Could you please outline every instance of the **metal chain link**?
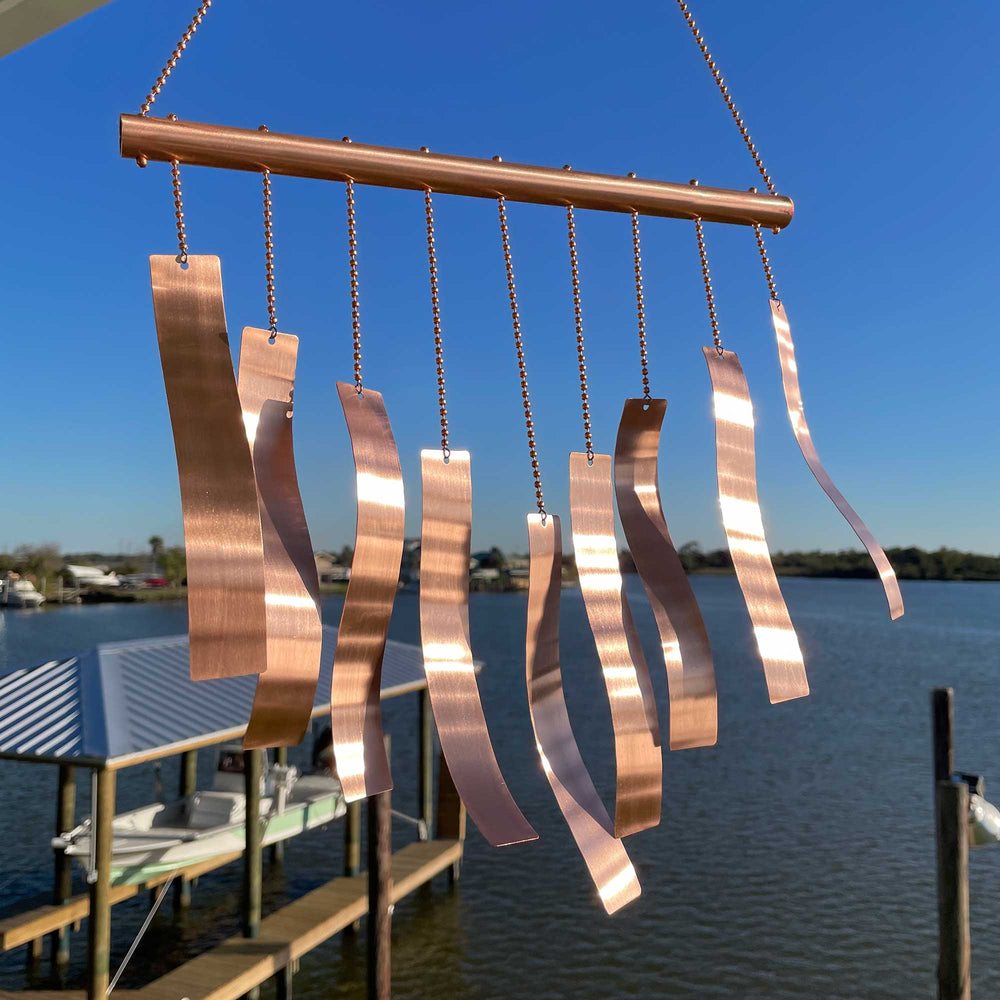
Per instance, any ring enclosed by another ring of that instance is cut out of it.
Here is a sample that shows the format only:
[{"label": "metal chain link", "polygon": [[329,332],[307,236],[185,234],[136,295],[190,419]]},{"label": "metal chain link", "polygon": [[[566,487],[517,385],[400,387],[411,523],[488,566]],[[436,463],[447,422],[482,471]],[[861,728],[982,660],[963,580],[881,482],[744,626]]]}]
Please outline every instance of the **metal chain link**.
[{"label": "metal chain link", "polygon": [[701,217],[695,217],[696,236],[709,316],[713,335],[713,342],[720,357],[724,354],[716,312],[710,272]]},{"label": "metal chain link", "polygon": [[707,64],[736,125],[770,194],[777,194],[776,188],[769,174],[745,124],[731,96],[714,58],[710,52],[685,0],[677,0],[678,5]]},{"label": "metal chain link", "polygon": [[171,160],[171,171],[173,195],[179,252],[176,259],[179,264],[186,264],[188,260],[188,247],[184,217],[179,165],[178,160]]},{"label": "metal chain link", "polygon": [[776,284],[770,262],[765,245],[760,225],[755,223],[753,227],[766,281],[769,289],[771,299],[775,301],[780,301],[776,288]]},{"label": "metal chain link", "polygon": [[544,525],[547,516],[543,495],[528,385],[514,275],[505,203],[505,199],[502,195],[498,197],[498,210],[514,337],[529,451],[537,505]]},{"label": "metal chain link", "polygon": [[[266,166],[262,171],[263,211],[265,254],[266,287],[267,291],[266,297],[269,320],[270,342],[274,343],[278,332],[275,299],[274,261],[273,244],[271,188],[270,171]],[[267,127],[261,124],[258,131],[267,132]]]},{"label": "metal chain link", "polygon": [[648,371],[648,364],[642,265],[639,220],[638,212],[633,210],[631,214],[632,235],[638,332],[643,391],[643,399],[647,401],[651,399]]},{"label": "metal chain link", "polygon": [[450,455],[448,419],[439,300],[433,207],[431,188],[425,188],[425,211],[432,314],[434,337],[435,359],[441,432],[441,443],[444,459],[447,463]]},{"label": "metal chain link", "polygon": [[212,0],[203,0],[198,9],[161,72],[142,105],[140,110],[141,116],[146,116],[192,37],[201,23],[208,9],[212,5]]},{"label": "metal chain link", "polygon": [[569,256],[570,261],[577,351],[585,444],[588,461],[592,463],[594,455],[592,437],[589,401],[587,369],[584,340],[575,222],[573,205],[568,205],[567,210],[567,221]]},{"label": "metal chain link", "polygon": [[[358,270],[354,189],[353,180],[348,179],[346,183],[346,194],[351,306],[353,346],[353,361],[355,388],[359,395],[363,394],[361,355],[361,343],[360,314],[358,288]],[[344,141],[349,143],[350,139],[345,137]]]}]

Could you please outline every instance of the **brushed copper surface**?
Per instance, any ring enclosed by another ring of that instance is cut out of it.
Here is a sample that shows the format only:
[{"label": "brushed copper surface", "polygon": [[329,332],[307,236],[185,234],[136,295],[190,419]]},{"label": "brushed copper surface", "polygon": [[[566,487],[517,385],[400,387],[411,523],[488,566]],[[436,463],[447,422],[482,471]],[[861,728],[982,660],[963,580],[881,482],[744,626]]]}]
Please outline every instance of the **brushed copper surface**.
[{"label": "brushed copper surface", "polygon": [[252,460],[242,419],[226,329],[219,259],[215,256],[189,255],[186,269],[171,255],[153,255],[150,260],[154,313],[179,473],[187,562],[191,678],[198,680],[264,672],[266,665],[265,595],[262,538]]},{"label": "brushed copper surface", "polygon": [[616,441],[614,472],[616,496],[621,524],[631,553],[653,611],[659,634],[667,675],[670,708],[669,745],[671,749],[714,745],[717,740],[717,698],[713,659],[706,629],[689,580],[670,537],[662,509],[658,485],[658,454],[662,424],[667,406],[666,399],[626,399]]},{"label": "brushed copper surface", "polygon": [[744,190],[723,189],[506,162],[387,147],[137,115],[120,116],[120,146],[123,157],[231,169],[259,173],[264,166],[274,174],[342,181],[352,178],[355,183],[495,199],[501,195],[514,201],[649,215],[745,225],[759,224],[776,230],[788,225],[795,209],[790,198]]},{"label": "brushed copper surface", "polygon": [[638,879],[622,842],[613,835],[613,826],[583,761],[571,727],[564,696],[559,657],[559,609],[562,556],[561,531],[559,516],[534,514],[527,515],[530,557],[526,649],[526,675],[529,711],[541,764],[560,808],[597,889],[600,900],[607,912],[611,914],[640,895]]},{"label": "brushed copper surface", "polygon": [[298,337],[277,332],[272,345],[268,330],[247,327],[243,330],[238,369],[238,389],[246,433],[251,449],[257,485],[263,544],[267,642],[267,671],[259,677],[244,746],[250,748],[299,745],[309,725],[320,666],[322,631],[319,609],[319,587],[312,546],[298,488],[293,449],[293,398]]},{"label": "brushed copper surface", "polygon": [[659,824],[662,788],[662,755],[647,719],[650,706],[655,714],[655,704],[644,699],[644,688],[651,693],[651,684],[640,683],[640,673],[648,678],[648,669],[627,603],[618,557],[613,504],[612,461],[609,455],[594,454],[592,463],[585,452],[570,454],[569,480],[572,536],[581,592],[600,661],[609,701],[614,737],[617,775],[614,833],[619,838]]},{"label": "brushed copper surface", "polygon": [[381,669],[388,627],[398,583],[404,535],[404,491],[398,453],[381,393],[366,387],[361,396],[353,383],[337,382],[337,389],[350,434],[356,471],[357,526],[352,573],[345,598],[335,652],[331,690],[331,721],[335,762],[346,800],[355,801],[393,788],[383,739],[380,703]]},{"label": "brushed copper surface", "polygon": [[716,429],[717,469],[720,505],[729,548],[751,620],[758,649],[763,662],[770,701],[775,703],[808,695],[809,691],[801,650],[776,578],[766,541],[757,494],[753,410],[745,377],[737,355],[726,350],[720,357],[715,347],[703,347],[712,383]]},{"label": "brushed copper surface", "polygon": [[480,698],[469,638],[469,567],[472,514],[472,488],[469,452],[452,450],[446,465],[442,448],[421,451],[422,511],[419,612],[425,674],[441,747],[457,789],[478,829],[492,846],[501,846],[537,839],[537,835],[514,802],[496,760]]},{"label": "brushed copper surface", "polygon": [[891,619],[895,620],[904,614],[904,606],[896,576],[884,551],[862,520],[833,482],[823,466],[813,442],[805,416],[798,375],[798,370],[790,327],[784,307],[780,301],[771,298],[770,305],[778,348],[784,392],[791,425],[802,455],[817,481],[864,545],[876,567],[888,603]]}]

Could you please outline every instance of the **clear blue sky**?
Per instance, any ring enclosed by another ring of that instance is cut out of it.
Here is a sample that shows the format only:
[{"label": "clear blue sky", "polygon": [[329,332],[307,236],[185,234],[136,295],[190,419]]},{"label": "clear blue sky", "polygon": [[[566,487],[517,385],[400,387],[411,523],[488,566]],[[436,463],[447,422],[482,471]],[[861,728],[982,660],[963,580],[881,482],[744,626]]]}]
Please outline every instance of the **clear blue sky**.
[{"label": "clear blue sky", "polygon": [[[897,0],[857,8],[779,0],[764,4],[701,0],[694,10],[780,189],[796,200],[796,220],[771,243],[772,259],[796,337],[807,415],[826,467],[883,543],[999,551],[996,360],[1000,149],[996,65],[1000,4],[963,0],[946,6]],[[1,450],[5,486],[0,547],[53,540],[69,550],[141,547],[153,532],[176,544],[183,539],[175,465],[152,317],[146,255],[175,249],[168,167],[156,163],[143,171],[117,154],[118,113],[136,110],[196,4],[190,2],[118,0],[0,62],[3,133],[2,330],[7,375]],[[587,0],[346,4],[218,0],[153,110],[184,118],[384,144],[585,169],[743,188],[759,181],[673,0],[615,5]],[[473,451],[476,544],[522,550],[532,496],[493,203],[441,196],[435,202],[453,445]],[[350,447],[332,383],[352,376],[342,185],[278,178],[273,181],[279,326],[301,338],[295,421],[299,477],[316,547],[354,540]],[[419,531],[419,449],[435,446],[437,422],[421,196],[415,192],[357,189],[366,382],[385,394],[406,476],[409,533]],[[670,400],[660,475],[674,540],[720,545],[709,384],[700,347],[710,341],[691,224],[647,219],[643,227],[653,389]],[[856,548],[856,539],[809,476],[787,424],[764,283],[749,229],[712,225],[708,235],[724,340],[743,360],[756,406],[760,490],[772,548]],[[550,510],[567,515],[567,454],[582,447],[563,213],[556,208],[509,206],[545,489]],[[577,223],[597,450],[611,450],[623,398],[639,392],[627,217],[580,212]],[[191,250],[221,255],[232,344],[244,325],[266,326],[258,176],[191,169],[183,173]]]}]

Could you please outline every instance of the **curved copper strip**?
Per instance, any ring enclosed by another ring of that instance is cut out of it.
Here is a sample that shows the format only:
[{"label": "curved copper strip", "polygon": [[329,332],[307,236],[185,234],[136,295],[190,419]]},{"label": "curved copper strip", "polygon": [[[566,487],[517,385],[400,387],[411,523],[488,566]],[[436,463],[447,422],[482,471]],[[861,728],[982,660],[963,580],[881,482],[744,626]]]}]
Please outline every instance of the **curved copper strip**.
[{"label": "curved copper strip", "polygon": [[720,356],[715,347],[704,347],[703,351],[712,381],[716,434],[719,499],[727,539],[737,576],[751,619],[758,649],[763,662],[770,701],[775,703],[809,695],[809,690],[801,650],[777,581],[767,545],[757,494],[753,410],[745,377],[737,355],[727,350]]},{"label": "curved copper strip", "polygon": [[569,479],[572,537],[581,590],[589,623],[594,637],[608,695],[614,734],[617,776],[614,836],[623,837],[657,825],[660,819],[662,787],[662,755],[649,726],[646,701],[640,675],[648,676],[648,668],[626,603],[615,535],[611,456],[576,453],[570,454]]},{"label": "curved copper strip", "polygon": [[219,257],[190,255],[185,269],[171,255],[152,255],[150,265],[155,320],[178,465],[187,560],[191,679],[199,680],[264,672],[266,665],[265,604],[262,536],[252,461],[242,420],[226,329]]},{"label": "curved copper strip", "polygon": [[527,516],[530,556],[526,651],[526,675],[529,709],[539,757],[558,804],[586,864],[605,910],[611,914],[641,894],[636,874],[621,841],[613,836],[611,821],[583,761],[571,727],[564,697],[559,659],[559,611],[562,553],[560,520],[557,516],[547,515],[544,524],[540,514],[532,513]]},{"label": "curved copper strip", "polygon": [[662,425],[667,405],[666,399],[626,399],[616,441],[614,473],[619,516],[631,554],[647,594],[659,632],[667,676],[670,706],[669,745],[671,749],[714,745],[717,740],[717,695],[712,653],[705,625],[686,573],[670,537],[662,510],[658,485],[658,452]]},{"label": "curved copper strip", "polygon": [[904,614],[902,597],[896,576],[884,551],[860,517],[834,484],[823,466],[813,442],[805,417],[790,326],[782,302],[772,299],[770,305],[778,349],[784,393],[791,425],[802,455],[818,483],[854,531],[867,550],[877,570],[884,590],[892,621]]},{"label": "curved copper strip", "polygon": [[381,670],[387,632],[398,583],[404,535],[404,492],[398,454],[381,393],[366,387],[360,395],[353,383],[337,382],[337,389],[350,433],[356,471],[357,501],[357,529],[352,573],[345,599],[337,640],[331,686],[331,722],[335,763],[346,801],[355,801],[393,788],[383,740],[380,703]]},{"label": "curved copper strip", "polygon": [[422,500],[419,612],[425,674],[441,747],[458,792],[478,828],[490,844],[496,847],[537,839],[537,834],[516,805],[501,774],[490,739],[478,689],[469,636],[469,568],[472,510],[470,452],[452,450],[446,465],[442,449],[421,450]]},{"label": "curved copper strip", "polygon": [[298,488],[293,449],[292,412],[298,337],[277,332],[271,344],[268,330],[247,327],[243,330],[238,369],[238,389],[247,438],[251,447],[257,487],[263,541],[268,670],[259,679],[244,744],[246,748],[298,745],[304,737],[310,720],[320,666],[322,631],[319,610],[319,588],[313,550]]}]

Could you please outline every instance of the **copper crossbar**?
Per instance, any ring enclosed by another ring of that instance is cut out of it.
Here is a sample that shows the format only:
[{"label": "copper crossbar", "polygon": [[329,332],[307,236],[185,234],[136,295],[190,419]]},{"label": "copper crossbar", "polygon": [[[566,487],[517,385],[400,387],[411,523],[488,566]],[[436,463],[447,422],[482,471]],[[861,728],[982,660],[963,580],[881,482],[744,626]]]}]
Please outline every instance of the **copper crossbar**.
[{"label": "copper crossbar", "polygon": [[339,181],[353,179],[355,183],[494,199],[501,195],[512,201],[669,217],[689,220],[697,216],[706,221],[782,229],[791,221],[794,209],[791,199],[770,194],[617,176],[360,144],[342,140],[333,140],[125,114],[119,120],[122,157],[167,162],[258,172],[265,167],[274,174]]}]

